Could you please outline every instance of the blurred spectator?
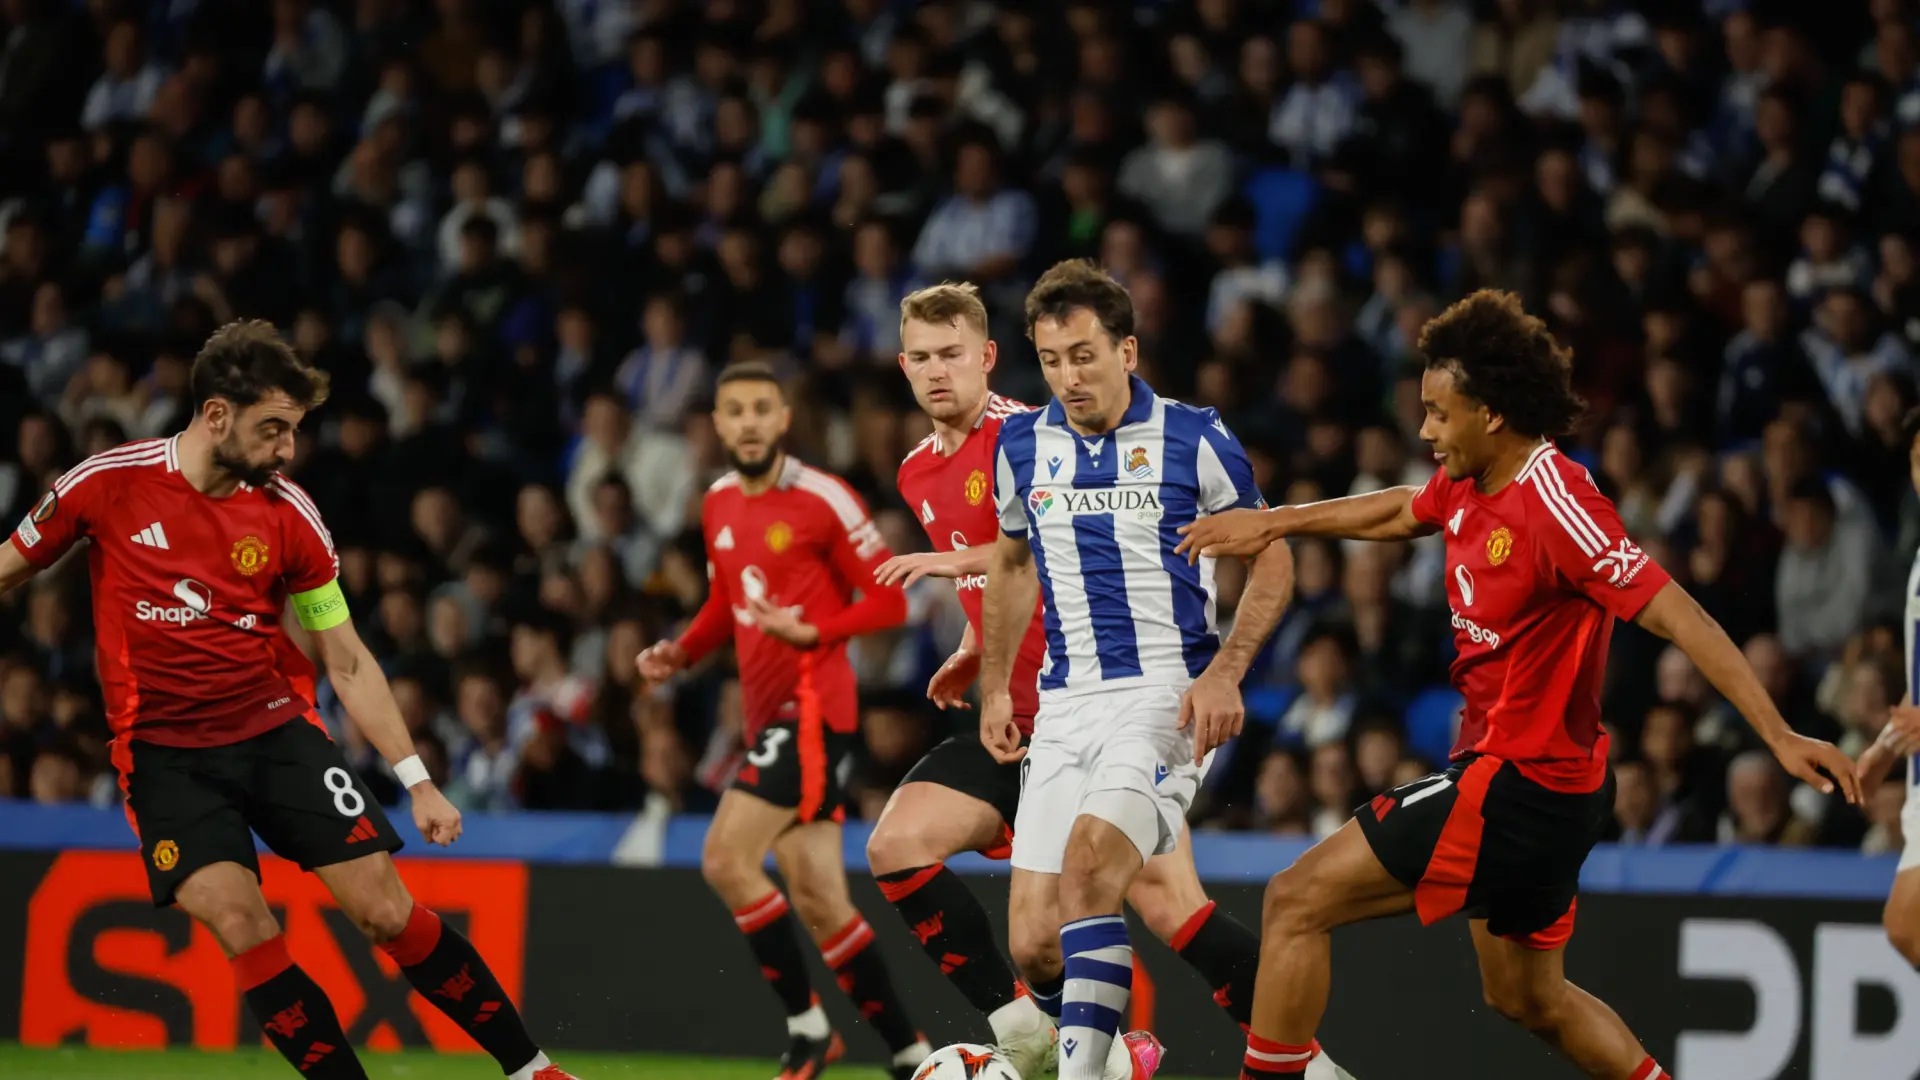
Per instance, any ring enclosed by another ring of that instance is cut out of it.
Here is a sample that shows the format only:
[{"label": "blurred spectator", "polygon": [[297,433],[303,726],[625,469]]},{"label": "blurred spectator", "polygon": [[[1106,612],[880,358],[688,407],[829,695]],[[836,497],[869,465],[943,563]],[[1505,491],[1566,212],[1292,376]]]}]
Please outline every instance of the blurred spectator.
[{"label": "blurred spectator", "polygon": [[1776,588],[1781,642],[1791,656],[1834,652],[1865,623],[1866,605],[1876,562],[1872,536],[1860,528],[1838,525],[1833,497],[1826,485],[1814,479],[1797,484],[1788,494],[1782,528],[1787,542],[1780,556]]},{"label": "blurred spectator", "polygon": [[[0,113],[0,513],[18,521],[84,455],[184,425],[193,352],[223,320],[267,317],[332,376],[332,400],[304,424],[292,466],[336,535],[344,587],[430,767],[467,806],[709,810],[740,755],[738,689],[726,656],[661,688],[636,687],[631,654],[680,628],[707,595],[700,495],[725,467],[708,414],[713,371],[736,358],[766,359],[789,381],[795,454],[850,478],[902,550],[922,542],[890,484],[900,456],[928,430],[894,375],[900,296],[927,281],[975,279],[991,305],[1000,392],[1043,403],[1021,316],[1025,285],[1058,258],[1096,258],[1133,292],[1142,374],[1165,392],[1220,408],[1269,500],[1293,502],[1426,483],[1418,343],[1425,320],[1468,289],[1512,288],[1569,349],[1590,415],[1559,447],[1615,499],[1631,531],[1734,637],[1794,729],[1858,744],[1900,692],[1895,567],[1920,544],[1905,411],[1920,399],[1920,102],[1910,4],[1880,3],[1857,25],[1786,5],[1427,0],[1261,5],[1171,0],[1147,33],[1093,4],[702,4],[263,1],[243,20],[231,4],[174,4],[153,19],[119,6],[6,0]],[[1444,539],[1395,546],[1296,542],[1296,595],[1248,681],[1288,702],[1209,783],[1206,820],[1326,835],[1362,796],[1424,774],[1396,729],[1403,708],[1447,680]],[[1759,768],[1745,724],[1682,655],[1621,629],[1602,701],[1616,735],[1619,835],[1648,845],[1710,838],[1727,807],[1730,835],[1883,846],[1893,825],[1778,783]],[[113,801],[85,605],[69,564],[0,603],[0,795]],[[867,698],[856,797],[870,812],[938,727],[916,703],[931,666],[959,637],[951,592],[919,585],[911,625],[853,645]],[[350,725],[336,735],[383,798],[401,794]],[[1220,608],[1229,619],[1242,579],[1223,565]]]},{"label": "blurred spectator", "polygon": [[1727,768],[1728,811],[1719,821],[1718,836],[1719,842],[1792,846],[1804,846],[1812,842],[1813,830],[1806,822],[1794,816],[1789,803],[1789,778],[1768,753],[1755,750],[1738,755]]}]

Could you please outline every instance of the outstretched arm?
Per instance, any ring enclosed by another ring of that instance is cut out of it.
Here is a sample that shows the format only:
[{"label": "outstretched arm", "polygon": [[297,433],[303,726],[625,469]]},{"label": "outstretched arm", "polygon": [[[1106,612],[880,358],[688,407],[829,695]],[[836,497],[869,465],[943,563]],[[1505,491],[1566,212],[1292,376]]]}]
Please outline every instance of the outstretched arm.
[{"label": "outstretched arm", "polygon": [[1365,494],[1267,510],[1238,509],[1203,517],[1179,529],[1183,536],[1175,551],[1186,555],[1191,563],[1201,556],[1256,555],[1276,541],[1293,535],[1383,541],[1412,539],[1435,531],[1435,527],[1418,520],[1413,511],[1413,501],[1420,488],[1396,487]]},{"label": "outstretched arm", "polygon": [[37,568],[26,560],[13,542],[0,542],[0,594],[3,594],[23,584],[37,572]]},{"label": "outstretched arm", "polygon": [[1823,792],[1832,793],[1835,780],[1850,803],[1860,803],[1859,784],[1852,761],[1832,744],[1795,733],[1786,723],[1743,655],[1721,627],[1679,584],[1669,582],[1644,606],[1634,620],[1638,625],[1678,646],[1751,725],[1790,774]]}]

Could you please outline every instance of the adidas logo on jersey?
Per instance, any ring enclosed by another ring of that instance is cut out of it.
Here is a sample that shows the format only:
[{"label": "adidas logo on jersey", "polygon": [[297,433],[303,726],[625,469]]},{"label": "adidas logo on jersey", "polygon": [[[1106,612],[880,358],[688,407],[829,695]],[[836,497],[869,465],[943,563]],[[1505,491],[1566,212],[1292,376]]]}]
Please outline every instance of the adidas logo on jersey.
[{"label": "adidas logo on jersey", "polygon": [[921,510],[921,520],[923,524],[931,524],[935,519],[935,513],[928,500],[923,500]]},{"label": "adidas logo on jersey", "polygon": [[161,523],[154,522],[129,538],[133,543],[163,550],[170,550],[170,545]]},{"label": "adidas logo on jersey", "polygon": [[713,547],[717,550],[732,550],[735,546],[730,526],[725,526],[715,539]]},{"label": "adidas logo on jersey", "polygon": [[1464,513],[1464,509],[1458,509],[1448,522],[1448,529],[1451,534],[1458,535],[1461,521]]}]

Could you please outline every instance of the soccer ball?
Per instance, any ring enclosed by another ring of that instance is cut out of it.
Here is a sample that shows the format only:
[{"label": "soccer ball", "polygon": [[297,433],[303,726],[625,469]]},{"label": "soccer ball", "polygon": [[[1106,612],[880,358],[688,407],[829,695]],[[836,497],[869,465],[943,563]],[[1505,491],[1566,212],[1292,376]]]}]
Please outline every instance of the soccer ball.
[{"label": "soccer ball", "polygon": [[913,1080],[1022,1080],[1014,1068],[990,1046],[963,1043],[944,1047],[925,1059],[913,1076]]}]

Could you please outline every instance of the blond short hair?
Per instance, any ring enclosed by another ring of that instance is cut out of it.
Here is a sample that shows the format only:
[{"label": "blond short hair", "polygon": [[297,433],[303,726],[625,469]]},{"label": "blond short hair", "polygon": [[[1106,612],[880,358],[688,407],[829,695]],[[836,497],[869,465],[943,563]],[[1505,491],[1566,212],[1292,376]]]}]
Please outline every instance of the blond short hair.
[{"label": "blond short hair", "polygon": [[950,325],[959,320],[985,338],[988,333],[988,316],[977,287],[971,283],[945,282],[914,291],[901,300],[901,330],[903,334],[908,321],[916,321],[938,325]]}]

